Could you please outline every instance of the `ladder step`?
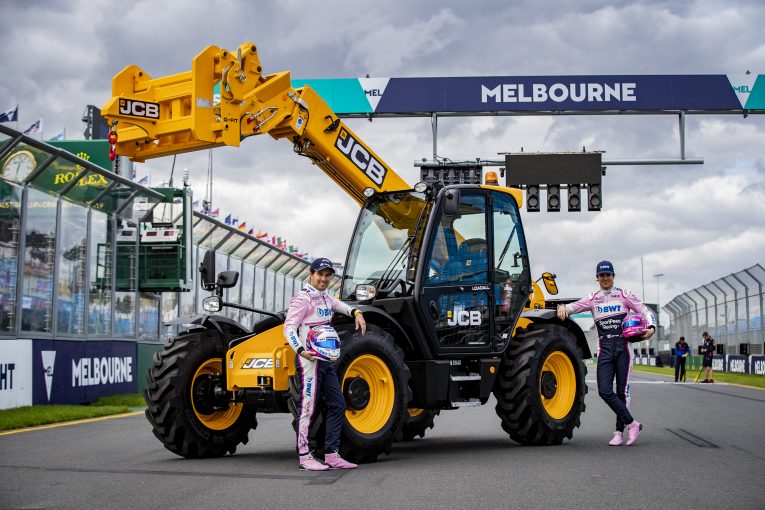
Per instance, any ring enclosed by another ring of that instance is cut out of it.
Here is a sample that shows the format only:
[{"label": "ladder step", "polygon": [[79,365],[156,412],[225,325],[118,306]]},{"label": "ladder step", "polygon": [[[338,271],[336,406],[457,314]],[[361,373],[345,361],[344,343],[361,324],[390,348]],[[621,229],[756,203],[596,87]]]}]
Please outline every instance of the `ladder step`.
[{"label": "ladder step", "polygon": [[472,398],[466,401],[462,401],[452,402],[450,403],[452,407],[476,407],[481,405],[481,403],[479,399]]},{"label": "ladder step", "polygon": [[482,377],[478,374],[472,373],[468,375],[450,375],[450,380],[453,381],[474,381],[482,379],[480,378]]}]

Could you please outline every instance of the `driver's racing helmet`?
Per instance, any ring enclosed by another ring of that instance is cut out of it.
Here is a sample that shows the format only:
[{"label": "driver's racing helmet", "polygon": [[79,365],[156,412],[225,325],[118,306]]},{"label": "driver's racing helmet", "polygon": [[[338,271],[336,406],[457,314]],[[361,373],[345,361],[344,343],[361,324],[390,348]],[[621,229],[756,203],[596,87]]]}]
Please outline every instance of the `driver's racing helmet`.
[{"label": "driver's racing helmet", "polygon": [[314,326],[309,330],[306,341],[306,349],[319,359],[327,361],[334,361],[339,357],[341,345],[337,332],[330,326]]},{"label": "driver's racing helmet", "polygon": [[630,314],[625,317],[622,322],[622,334],[624,338],[628,338],[644,334],[646,330],[646,323],[642,314]]}]

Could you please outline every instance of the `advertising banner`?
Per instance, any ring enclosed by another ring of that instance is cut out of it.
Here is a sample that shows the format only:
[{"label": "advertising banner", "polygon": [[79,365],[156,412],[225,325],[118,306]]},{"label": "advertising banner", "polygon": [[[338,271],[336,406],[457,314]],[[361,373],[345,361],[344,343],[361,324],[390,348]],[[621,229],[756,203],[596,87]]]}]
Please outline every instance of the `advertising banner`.
[{"label": "advertising banner", "polygon": [[753,375],[758,375],[765,376],[765,356],[759,355],[753,355],[749,357],[749,373]]},{"label": "advertising banner", "polygon": [[720,371],[724,372],[726,369],[725,356],[719,355],[714,355],[712,362],[712,367],[714,371]]},{"label": "advertising banner", "polygon": [[32,340],[18,339],[20,340],[0,340],[0,409],[6,409],[32,405]]},{"label": "advertising banner", "polygon": [[34,405],[49,404],[79,404],[93,402],[102,396],[137,392],[137,368],[136,343],[128,341],[92,341],[34,340],[32,358],[33,382],[33,401]]},{"label": "advertising banner", "polygon": [[747,356],[741,355],[726,355],[726,362],[727,372],[732,373],[747,374],[749,371],[748,366],[749,362]]},{"label": "advertising banner", "polygon": [[512,111],[534,112],[599,111],[631,111],[640,112],[676,110],[721,112],[765,109],[765,75],[755,74],[717,75],[609,75],[448,77],[301,79],[292,80],[293,87],[308,85],[316,90],[337,114],[365,114],[472,113]]}]

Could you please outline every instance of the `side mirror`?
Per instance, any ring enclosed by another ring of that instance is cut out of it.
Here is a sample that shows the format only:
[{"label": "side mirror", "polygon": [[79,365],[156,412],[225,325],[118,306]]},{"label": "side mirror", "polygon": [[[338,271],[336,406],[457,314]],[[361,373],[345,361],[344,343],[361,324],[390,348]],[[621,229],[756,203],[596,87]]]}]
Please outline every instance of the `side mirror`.
[{"label": "side mirror", "polygon": [[445,215],[450,216],[454,216],[459,213],[460,201],[460,189],[449,189],[444,192],[443,211]]},{"label": "side mirror", "polygon": [[542,279],[545,287],[547,291],[550,295],[558,295],[558,290],[557,285],[555,279],[556,275],[548,272],[542,273]]},{"label": "side mirror", "polygon": [[217,285],[220,288],[229,288],[233,287],[237,284],[239,275],[238,271],[225,271],[218,274]]},{"label": "side mirror", "polygon": [[204,290],[214,290],[216,282],[216,278],[215,263],[216,255],[214,250],[209,250],[205,255],[199,269],[201,277],[201,285]]}]

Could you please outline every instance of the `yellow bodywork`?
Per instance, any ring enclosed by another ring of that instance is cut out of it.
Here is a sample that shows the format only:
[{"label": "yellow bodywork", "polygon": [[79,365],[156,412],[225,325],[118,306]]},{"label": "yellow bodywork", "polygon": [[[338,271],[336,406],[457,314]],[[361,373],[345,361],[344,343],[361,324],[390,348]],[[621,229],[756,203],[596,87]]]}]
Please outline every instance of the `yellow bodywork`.
[{"label": "yellow bodywork", "polygon": [[289,377],[295,373],[295,352],[287,343],[283,333],[283,325],[279,325],[254,336],[230,349],[226,354],[227,366],[227,390],[232,391],[247,388],[255,388],[259,386],[258,376],[268,377],[272,388],[277,391],[285,391],[289,389]]},{"label": "yellow bodywork", "polygon": [[[294,144],[296,152],[309,158],[359,203],[364,202],[363,189],[370,187],[378,191],[409,189],[409,185],[387,165],[341,121],[318,94],[308,86],[293,89],[288,71],[263,75],[255,44],[245,42],[234,53],[211,45],[193,58],[191,71],[154,79],[136,65],[128,66],[112,79],[112,96],[101,110],[111,127],[116,120],[117,153],[139,162],[158,157],[222,146],[239,146],[242,139],[252,135],[268,134],[275,139],[286,138]],[[214,88],[220,84],[220,102],[214,98]]]}]

